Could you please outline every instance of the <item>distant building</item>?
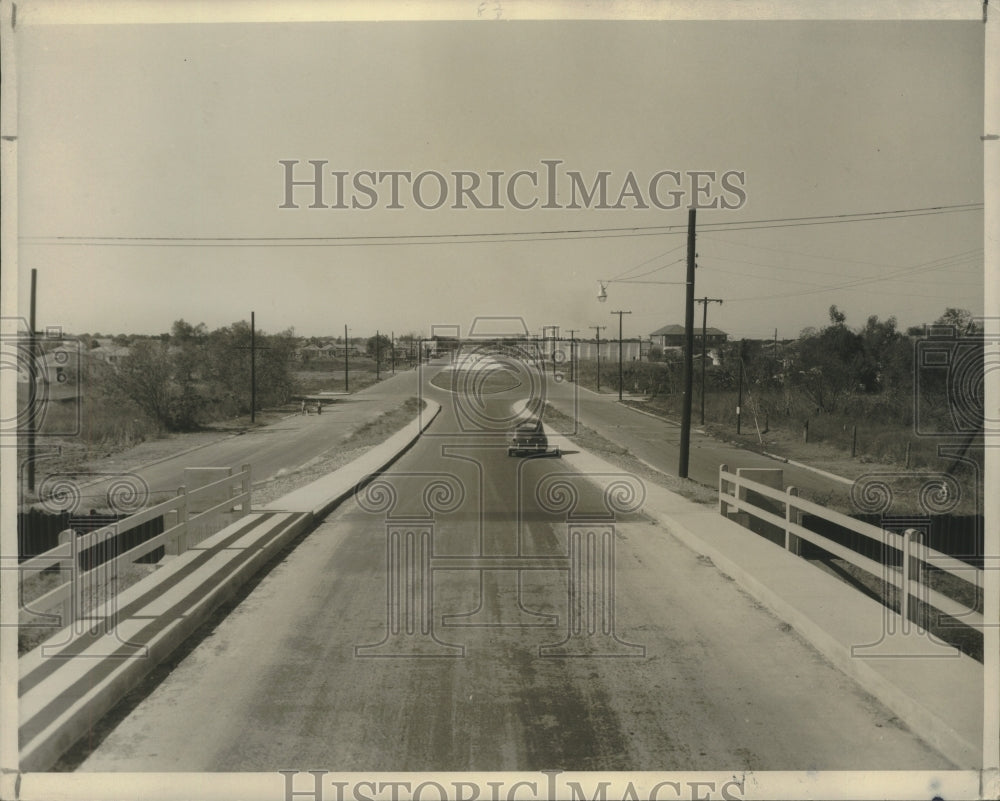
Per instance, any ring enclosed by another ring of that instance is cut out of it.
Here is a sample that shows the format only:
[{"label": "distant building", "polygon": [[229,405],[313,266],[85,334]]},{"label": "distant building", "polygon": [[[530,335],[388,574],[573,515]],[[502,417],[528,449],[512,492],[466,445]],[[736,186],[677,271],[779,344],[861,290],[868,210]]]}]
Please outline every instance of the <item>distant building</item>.
[{"label": "distant building", "polygon": [[320,347],[315,344],[309,344],[297,350],[296,355],[299,360],[305,362],[322,355]]},{"label": "distant building", "polygon": [[102,345],[89,351],[87,355],[92,358],[97,359],[110,365],[116,367],[129,355],[130,349],[126,347],[110,344],[108,345]]},{"label": "distant building", "polygon": [[[685,327],[677,324],[671,324],[658,329],[650,334],[650,338],[653,344],[665,348],[680,348],[684,346],[685,336]],[[706,344],[711,347],[725,343],[728,338],[728,333],[713,327],[707,327],[705,331]],[[700,326],[694,326],[694,340],[696,347],[700,347],[702,343],[702,330]]]}]

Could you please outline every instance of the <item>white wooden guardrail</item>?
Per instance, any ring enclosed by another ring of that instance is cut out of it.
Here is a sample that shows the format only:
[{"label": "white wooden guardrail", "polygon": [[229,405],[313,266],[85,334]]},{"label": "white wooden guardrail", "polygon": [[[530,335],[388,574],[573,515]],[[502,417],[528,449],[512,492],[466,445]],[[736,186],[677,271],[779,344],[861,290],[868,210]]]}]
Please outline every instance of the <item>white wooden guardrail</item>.
[{"label": "white wooden guardrail", "polygon": [[[727,517],[733,512],[741,512],[784,530],[784,548],[799,554],[799,540],[805,540],[892,585],[899,591],[900,603],[899,615],[905,621],[910,621],[914,606],[914,597],[969,626],[982,630],[984,619],[981,613],[937,591],[922,580],[926,567],[932,567],[978,587],[983,587],[983,570],[927,546],[922,541],[922,532],[910,528],[901,535],[855,519],[799,497],[797,488],[789,487],[784,490],[747,478],[741,469],[732,474],[724,463],[719,469],[719,512]],[[901,570],[872,559],[801,525],[803,513],[820,517],[882,545],[899,551],[901,555]],[[749,492],[777,501],[784,507],[784,515],[780,516],[748,501]]]},{"label": "white wooden guardrail", "polygon": [[[173,498],[142,510],[122,520],[80,536],[71,529],[61,532],[56,547],[26,560],[18,566],[22,598],[20,618],[22,624],[67,626],[81,619],[106,590],[108,582],[116,576],[120,567],[162,547],[175,555],[187,549],[196,535],[199,539],[211,532],[212,524],[218,521],[226,524],[249,513],[251,506],[252,467],[246,463],[237,473],[231,468],[193,468],[185,471],[185,481],[201,485],[196,488],[180,487]],[[80,554],[95,546],[118,539],[121,535],[159,517],[164,519],[164,531],[85,570],[80,567]],[[25,582],[54,567],[58,567],[63,582],[35,598],[25,599]],[[211,476],[207,484],[200,481],[205,475]],[[58,609],[59,615],[49,614]]]}]

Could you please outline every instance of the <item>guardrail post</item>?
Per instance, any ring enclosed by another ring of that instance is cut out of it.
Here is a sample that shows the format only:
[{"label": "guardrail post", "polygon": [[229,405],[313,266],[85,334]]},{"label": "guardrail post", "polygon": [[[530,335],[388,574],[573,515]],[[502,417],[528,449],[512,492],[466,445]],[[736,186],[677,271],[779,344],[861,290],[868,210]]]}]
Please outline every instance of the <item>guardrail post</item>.
[{"label": "guardrail post", "polygon": [[903,542],[901,558],[902,562],[902,578],[900,590],[900,602],[901,630],[903,634],[908,634],[910,626],[909,604],[910,594],[910,552],[913,530],[908,528],[902,535]]},{"label": "guardrail post", "polygon": [[[902,632],[908,635],[911,621],[911,614],[916,607],[911,602],[911,595],[915,598],[919,598],[923,595],[922,591],[923,585],[921,580],[922,556],[922,533],[916,529],[908,528],[903,532],[902,563],[901,602]],[[919,621],[915,621],[920,631],[924,628]]]},{"label": "guardrail post", "polygon": [[180,528],[170,541],[165,544],[165,553],[178,556],[187,550],[187,530],[188,516],[187,491],[184,485],[177,489],[178,504],[176,509],[170,514],[176,519],[172,522]]},{"label": "guardrail post", "polygon": [[62,603],[62,627],[71,626],[75,621],[74,611],[76,604],[76,576],[78,569],[77,561],[76,532],[72,529],[65,529],[58,534],[58,545],[70,544],[70,555],[59,563],[60,571],[60,578],[65,582],[70,582],[70,593]]},{"label": "guardrail post", "polygon": [[728,494],[725,487],[725,482],[722,475],[728,471],[728,464],[721,464],[719,469],[718,492],[718,508],[721,515],[727,516],[729,505],[723,500],[724,496]]},{"label": "guardrail post", "polygon": [[250,496],[252,488],[252,465],[248,463],[242,466],[241,493],[242,497],[240,517],[247,515],[251,510],[251,498]]},{"label": "guardrail post", "polygon": [[785,534],[785,549],[793,553],[798,556],[801,556],[801,538],[793,534],[790,529],[792,524],[801,524],[801,512],[794,506],[794,499],[799,496],[799,489],[794,486],[789,486],[786,491],[787,497],[785,504],[785,517],[786,521]]}]

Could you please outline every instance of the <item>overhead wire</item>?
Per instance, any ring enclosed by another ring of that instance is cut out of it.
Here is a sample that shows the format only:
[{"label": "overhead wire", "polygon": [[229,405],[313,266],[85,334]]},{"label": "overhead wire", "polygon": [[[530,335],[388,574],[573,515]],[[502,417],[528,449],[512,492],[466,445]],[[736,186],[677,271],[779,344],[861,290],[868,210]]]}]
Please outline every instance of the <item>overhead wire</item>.
[{"label": "overhead wire", "polygon": [[[493,232],[327,236],[28,236],[20,238],[22,242],[34,244],[94,246],[195,247],[325,247],[511,242],[518,241],[544,241],[550,239],[594,239],[676,234],[686,232],[686,226],[670,225]],[[699,225],[700,230],[727,231],[851,223],[974,211],[983,209],[983,203],[972,203],[916,208],[802,217],[773,218],[739,222],[704,222]]]}]

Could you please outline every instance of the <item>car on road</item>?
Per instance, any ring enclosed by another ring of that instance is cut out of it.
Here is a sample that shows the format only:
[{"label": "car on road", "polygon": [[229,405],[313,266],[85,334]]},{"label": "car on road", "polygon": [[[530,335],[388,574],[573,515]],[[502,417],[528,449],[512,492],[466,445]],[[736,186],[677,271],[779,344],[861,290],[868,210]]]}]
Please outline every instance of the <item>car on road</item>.
[{"label": "car on road", "polygon": [[535,420],[530,422],[517,425],[510,433],[508,437],[508,456],[520,456],[538,454],[544,454],[548,452],[548,442],[540,420]]}]

